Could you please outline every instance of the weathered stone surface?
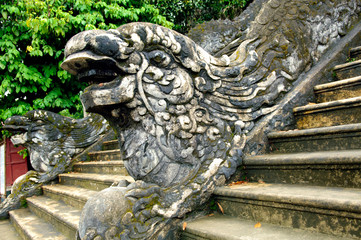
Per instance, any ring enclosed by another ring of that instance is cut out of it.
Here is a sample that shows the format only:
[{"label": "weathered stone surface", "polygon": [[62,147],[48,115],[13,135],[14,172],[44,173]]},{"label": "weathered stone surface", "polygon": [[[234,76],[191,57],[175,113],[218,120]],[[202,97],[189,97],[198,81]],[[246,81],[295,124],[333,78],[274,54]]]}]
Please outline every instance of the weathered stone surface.
[{"label": "weathered stone surface", "polygon": [[129,182],[134,182],[134,181],[131,176],[113,175],[107,175],[91,173],[62,173],[64,174],[59,174],[60,180],[62,184],[67,185],[73,185],[93,190],[98,191],[100,191],[104,189],[109,187],[115,183],[116,184],[123,182],[125,183],[125,186],[129,184]]},{"label": "weathered stone surface", "polygon": [[361,185],[361,150],[353,150],[313,152],[292,153],[284,154],[275,154],[252,156],[246,157],[243,162],[244,170],[248,180],[251,182],[257,182],[262,181],[268,183],[280,183],[313,185],[333,187],[359,188]]},{"label": "weathered stone surface", "polygon": [[[80,219],[79,234],[85,239],[91,239],[98,234],[106,236],[106,239],[115,239],[119,236],[119,232],[126,231],[128,230],[121,225],[126,223],[126,221],[119,222],[119,216],[124,216],[125,220],[131,220],[131,206],[125,196],[126,192],[126,188],[114,187],[110,187],[98,193],[87,202],[83,212]],[[116,230],[120,228],[120,231]]]},{"label": "weathered stone surface", "polygon": [[121,160],[122,158],[121,153],[119,149],[114,149],[116,150],[107,150],[90,152],[88,155],[88,160],[93,161],[108,161]]},{"label": "weathered stone surface", "polygon": [[200,240],[206,239],[219,240],[267,240],[271,239],[284,240],[288,240],[292,239],[303,240],[315,239],[320,240],[350,240],[354,238],[339,237],[297,229],[291,229],[286,227],[282,227],[262,222],[259,228],[254,227],[258,222],[250,220],[245,220],[233,217],[221,215],[216,215],[214,216],[208,216],[192,222],[187,222],[187,227],[182,233],[182,240],[191,240],[195,239]]},{"label": "weathered stone surface", "polygon": [[[125,187],[130,183],[127,180],[133,181],[131,177],[124,177],[120,176],[124,169],[122,161],[108,161],[90,162],[86,161],[73,164],[73,170],[77,171],[80,167],[82,172],[76,172],[59,175],[59,183],[42,186],[43,194],[41,198],[40,205],[36,204],[35,212],[39,214],[39,217],[33,214],[29,215],[17,215],[17,222],[24,222],[28,223],[29,218],[35,224],[16,224],[18,232],[25,233],[29,233],[33,239],[52,239],[53,235],[55,240],[57,235],[67,239],[75,239],[75,235],[67,238],[63,234],[74,233],[74,224],[69,224],[73,221],[68,219],[67,215],[71,215],[74,210],[77,212],[82,209],[87,201],[101,190],[108,187],[112,184]],[[37,224],[44,227],[43,231],[38,232]],[[49,225],[53,225],[59,230],[49,229]],[[9,216],[14,216],[13,211],[11,211]],[[105,171],[99,166],[105,166]],[[103,148],[101,146],[95,149],[98,150]],[[75,230],[79,230],[77,224]],[[42,225],[44,221],[48,224]],[[56,212],[57,207],[60,213]],[[108,174],[114,174],[111,176]],[[32,199],[30,201],[35,202]],[[92,171],[97,173],[92,173]]]},{"label": "weathered stone surface", "polygon": [[37,172],[45,172],[49,173],[55,170],[53,166],[62,164],[64,168],[70,163],[71,157],[79,153],[92,144],[98,139],[100,135],[105,133],[108,126],[107,122],[99,115],[95,114],[83,119],[78,120],[65,117],[48,111],[36,110],[29,112],[23,116],[14,116],[6,120],[4,128],[16,134],[11,139],[15,145],[21,145],[28,149],[32,166]]},{"label": "weathered stone surface", "polygon": [[21,201],[25,201],[25,197],[36,195],[41,195],[41,190],[40,188],[42,184],[37,181],[39,177],[39,173],[32,171],[28,171],[27,173],[17,178],[13,184],[11,194],[1,203],[0,208],[0,219],[8,218],[9,211],[20,208],[21,206]]},{"label": "weathered stone surface", "polygon": [[[129,67],[121,68],[130,75],[117,77],[113,82],[101,83],[87,88],[82,96],[84,104],[89,111],[99,111],[110,119],[119,136],[122,156],[124,164],[130,175],[138,181],[128,187],[128,195],[134,199],[134,204],[138,201],[143,204],[142,198],[150,194],[148,201],[154,202],[151,206],[154,212],[148,221],[159,221],[164,217],[181,216],[192,209],[197,202],[205,202],[216,184],[224,183],[225,177],[234,173],[241,153],[228,149],[233,146],[241,146],[244,122],[238,122],[231,111],[226,115],[221,116],[221,104],[218,110],[210,108],[209,101],[201,102],[193,96],[215,91],[221,85],[220,78],[212,75],[210,68],[224,75],[229,70],[220,68],[216,65],[227,64],[227,58],[213,58],[187,38],[169,30],[155,25],[142,23],[126,25],[118,31],[140,42],[137,50],[127,53],[127,48],[119,37],[115,35],[116,31],[102,32],[85,32],[73,38],[66,49],[72,53],[63,64],[64,68],[74,73],[79,73],[81,77],[88,67],[97,66],[103,61],[117,63],[108,56],[100,57],[82,48],[81,41],[92,41],[87,36],[93,36],[95,41],[99,40],[101,51],[105,51],[107,45],[124,46],[126,52],[120,53],[119,57],[129,58]],[[158,43],[170,49],[174,53],[168,54],[160,50],[143,50],[142,43],[151,46],[158,39],[165,39]],[[152,227],[143,233],[145,238],[159,233]],[[191,77],[189,70],[202,73],[195,81]],[[183,63],[186,68],[176,66],[173,54]],[[263,112],[257,111],[247,116],[250,120]],[[137,37],[147,37],[137,33],[138,30],[149,34],[147,38],[142,40]],[[199,56],[191,55],[191,51],[199,51]],[[138,222],[147,221],[146,217],[134,221]],[[85,64],[76,69],[76,63]],[[187,200],[195,197],[199,200],[193,201]],[[203,62],[210,67],[202,68]],[[239,68],[235,67],[232,71],[239,72]],[[140,207],[139,212],[147,211]],[[133,213],[137,218],[142,215]],[[232,123],[226,123],[229,117]],[[178,189],[182,182],[182,191]],[[180,206],[172,206],[174,202]],[[158,197],[161,192],[162,198]]]},{"label": "weathered stone surface", "polygon": [[305,129],[312,128],[325,127],[348,124],[361,123],[361,97],[356,97],[354,98],[344,99],[335,101],[322,103],[318,104],[312,104],[304,106],[294,108],[293,111],[295,116],[296,124],[297,129]]},{"label": "weathered stone surface", "polygon": [[357,46],[359,47],[355,47],[350,49],[350,53],[349,54],[350,60],[360,60],[361,58],[361,46]]},{"label": "weathered stone surface", "polygon": [[[17,232],[21,234],[21,239],[30,240],[36,239],[53,240],[69,240],[65,236],[56,231],[52,225],[46,222],[37,216],[28,209],[19,209],[11,212],[10,215],[11,221],[17,230]],[[3,239],[10,240],[14,239],[8,238]],[[20,236],[19,239],[20,240]]]},{"label": "weathered stone surface", "polygon": [[[231,21],[229,19],[205,22],[197,25],[188,32],[187,36],[189,37],[196,43],[206,50],[212,55],[219,57],[223,55],[231,55],[238,47],[242,41],[246,38],[247,32],[250,26],[257,16],[261,9],[263,4],[269,0],[253,0],[248,6],[240,15]],[[214,45],[209,44],[209,41],[215,43]],[[219,27],[214,25],[216,24],[221,26]],[[215,40],[220,41],[216,43]]]},{"label": "weathered stone surface", "polygon": [[0,206],[0,217],[7,217],[10,210],[18,208],[21,200],[33,195],[39,194],[40,188],[43,183],[47,183],[56,178],[61,173],[67,170],[71,163],[72,158],[84,151],[84,149],[95,143],[103,135],[109,131],[109,126],[105,119],[97,114],[92,114],[85,118],[77,120],[62,116],[48,111],[36,110],[27,112],[24,116],[14,116],[6,120],[3,128],[15,134],[10,140],[16,145],[23,145],[29,152],[31,165],[37,171],[29,171],[27,174],[16,180],[12,188],[12,192]]},{"label": "weathered stone surface", "polygon": [[268,135],[270,146],[270,150],[275,153],[287,153],[306,152],[325,151],[359,149],[361,149],[361,123],[353,124],[337,126],[318,128],[298,130],[294,130],[279,132],[273,132]]},{"label": "weathered stone surface", "polygon": [[114,161],[103,161],[87,162],[83,162],[74,164],[73,169],[76,172],[93,173],[108,174],[129,175],[124,167],[124,162],[121,160],[115,161],[117,160],[112,160]]},{"label": "weathered stone surface", "polygon": [[216,55],[220,51],[226,47],[231,42],[236,39],[240,31],[238,23],[233,21],[227,20],[211,20],[211,21],[196,25],[195,27],[191,29],[187,35],[189,37],[195,42],[199,44],[202,48],[211,54]]},{"label": "weathered stone surface", "polygon": [[335,66],[333,69],[334,73],[335,71],[336,76],[339,80],[351,78],[360,76],[361,74],[361,60],[356,60],[358,61],[355,61],[339,65]]},{"label": "weathered stone surface", "polygon": [[69,205],[81,210],[87,201],[93,196],[97,193],[96,191],[78,187],[58,184],[53,184],[55,185],[47,185],[42,187],[44,195],[55,200],[59,200],[62,201],[68,205]]},{"label": "weathered stone surface", "polygon": [[79,220],[81,213],[81,211],[62,202],[43,196],[34,196],[27,199],[29,209],[39,217],[43,219],[47,222],[52,224],[56,229],[69,239],[75,239],[76,234],[79,224]]},{"label": "weathered stone surface", "polygon": [[[247,136],[248,140],[245,147],[245,154],[263,154],[267,152],[268,146],[267,134],[273,131],[291,129],[293,128],[294,120],[292,109],[297,106],[310,102],[314,102],[313,86],[322,83],[329,81],[333,77],[330,71],[336,64],[340,64],[345,62],[348,56],[346,53],[345,49],[357,46],[360,37],[361,27],[360,23],[355,24],[352,17],[356,17],[358,11],[357,9],[354,15],[353,13],[345,20],[349,21],[349,24],[354,24],[348,35],[342,37],[327,51],[325,50],[320,56],[319,61],[316,65],[317,59],[312,63],[316,64],[307,73],[307,71],[299,77],[295,86],[285,97],[275,111],[264,117],[259,120],[251,131]],[[347,6],[347,3],[339,5],[339,7],[331,7],[330,9],[336,17],[344,7],[348,8],[352,5],[350,1],[350,6]],[[329,2],[325,5],[332,6],[340,4],[335,2],[330,5]],[[347,13],[353,12],[352,10]]]},{"label": "weathered stone surface", "polygon": [[[310,69],[331,45],[347,32],[360,10],[358,1],[321,1],[317,2],[302,1],[271,0],[263,3],[239,42],[237,49],[231,55],[218,58],[212,56],[188,38],[168,29],[146,23],[131,23],[109,31],[87,31],[74,36],[66,46],[66,58],[62,67],[82,80],[96,83],[86,89],[81,97],[87,111],[101,113],[117,131],[121,151],[127,170],[137,181],[127,187],[127,197],[133,206],[132,224],[127,226],[128,232],[121,233],[122,225],[111,230],[125,238],[132,232],[138,233],[130,238],[155,238],[164,226],[164,220],[181,218],[207,200],[215,186],[222,184],[236,169],[239,164],[247,134],[260,121],[274,111],[286,93],[294,87],[301,73]],[[94,233],[93,238],[105,238],[105,231]],[[288,117],[281,115],[281,122],[288,121]],[[80,237],[87,233],[82,228]],[[119,215],[119,222],[124,218]]]},{"label": "weathered stone surface", "polygon": [[314,91],[316,96],[316,102],[320,103],[322,102],[326,102],[344,99],[349,98],[357,97],[361,96],[361,76],[357,77],[343,80],[336,81],[334,82],[317,85],[314,87]]},{"label": "weathered stone surface", "polygon": [[269,184],[247,183],[249,184],[238,185],[230,187],[223,187],[215,189],[216,200],[223,208],[224,213],[228,215],[261,222],[265,222],[290,227],[310,230],[342,237],[356,238],[360,238],[361,234],[360,228],[361,202],[361,190],[344,188],[307,186],[280,184]]},{"label": "weathered stone surface", "polygon": [[107,141],[103,143],[103,149],[101,150],[112,150],[119,149],[119,144],[118,140],[110,140],[112,141]]},{"label": "weathered stone surface", "polygon": [[4,237],[4,239],[11,240],[21,240],[19,233],[17,233],[15,228],[12,226],[11,225],[10,220],[6,219],[7,220],[0,220],[0,232],[2,233],[2,237]]}]

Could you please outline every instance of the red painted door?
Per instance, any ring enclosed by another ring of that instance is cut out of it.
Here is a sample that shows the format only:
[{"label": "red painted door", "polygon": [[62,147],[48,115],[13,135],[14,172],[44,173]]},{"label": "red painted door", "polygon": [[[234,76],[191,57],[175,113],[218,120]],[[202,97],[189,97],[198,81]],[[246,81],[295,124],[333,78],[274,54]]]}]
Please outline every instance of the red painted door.
[{"label": "red painted door", "polygon": [[6,137],[5,142],[6,150],[5,148],[6,169],[6,186],[11,186],[16,179],[20,176],[24,174],[28,171],[27,159],[22,157],[18,152],[23,149],[25,148],[23,147],[15,147],[8,137],[7,139]]}]

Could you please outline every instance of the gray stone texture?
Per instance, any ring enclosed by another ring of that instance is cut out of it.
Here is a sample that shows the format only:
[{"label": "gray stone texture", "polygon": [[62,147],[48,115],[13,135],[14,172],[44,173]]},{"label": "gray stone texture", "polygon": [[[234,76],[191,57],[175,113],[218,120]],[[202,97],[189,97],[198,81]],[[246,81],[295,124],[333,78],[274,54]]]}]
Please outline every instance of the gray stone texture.
[{"label": "gray stone texture", "polygon": [[325,102],[334,101],[349,98],[357,97],[361,96],[361,76],[360,76],[352,78],[338,81],[322,84],[314,86],[314,90],[316,98],[316,102],[320,103]]},{"label": "gray stone texture", "polygon": [[0,218],[7,218],[9,211],[20,207],[20,202],[25,200],[26,197],[40,194],[40,187],[55,179],[59,174],[69,170],[73,157],[81,159],[81,154],[86,148],[90,147],[107,133],[110,129],[108,124],[104,118],[97,114],[92,114],[85,118],[81,119],[72,119],[52,112],[41,110],[28,111],[24,116],[14,116],[6,120],[3,128],[14,134],[10,139],[14,144],[23,146],[28,150],[32,168],[36,171],[30,171],[20,177],[14,182],[11,193],[0,206]]},{"label": "gray stone texture", "polygon": [[[125,219],[130,213],[130,206],[125,196],[126,192],[126,188],[116,187],[110,187],[99,192],[88,201],[85,206],[81,216],[80,223],[79,234],[85,239],[91,239],[98,234],[106,236],[107,239],[115,239],[119,233],[116,229],[121,228],[120,232],[125,231],[122,224],[127,224],[119,221],[119,216],[124,216]],[[127,220],[132,220],[129,216]]]},{"label": "gray stone texture", "polygon": [[[80,237],[84,239],[106,239],[107,234],[131,239],[142,238],[162,238],[162,230],[169,223],[183,217],[207,201],[215,187],[223,184],[236,170],[243,156],[243,152],[255,154],[264,150],[265,134],[271,130],[289,127],[294,121],[290,109],[309,100],[314,81],[309,78],[323,72],[307,73],[319,60],[322,65],[312,71],[325,70],[341,50],[324,57],[327,49],[343,41],[341,39],[358,18],[361,3],[355,0],[345,1],[270,0],[266,1],[255,1],[251,11],[247,11],[238,19],[242,24],[241,32],[236,33],[235,24],[229,21],[218,22],[219,29],[225,29],[224,36],[211,33],[198,41],[207,41],[214,36],[220,44],[210,43],[215,48],[207,51],[217,53],[214,57],[192,40],[171,30],[150,23],[132,23],[121,26],[115,30],[104,31],[100,30],[82,32],[70,39],[65,48],[66,59],[62,67],[83,81],[94,82],[84,92],[81,98],[86,110],[103,115],[117,132],[120,148],[120,154],[128,172],[136,181],[127,187],[124,201],[119,203],[120,210],[125,206],[133,210],[119,215],[117,225],[109,224],[107,230],[97,228],[99,223],[95,222],[80,227]],[[98,203],[84,207],[84,213],[96,207]],[[204,29],[213,29],[205,24]]]},{"label": "gray stone texture", "polygon": [[295,228],[304,229],[347,238],[360,238],[360,202],[361,190],[344,188],[300,185],[256,183],[249,183],[247,184],[218,188],[215,190],[216,200],[223,208],[225,214],[232,216],[250,220],[254,220]]},{"label": "gray stone texture", "polygon": [[[300,240],[310,240],[308,239],[317,240],[348,240],[353,238],[331,236],[319,233],[312,233],[304,230],[287,228],[262,222],[262,223],[250,220],[243,220],[233,217],[221,215],[217,215],[213,216],[208,216],[200,219],[195,222],[188,222],[186,230],[182,235],[182,240],[191,240],[195,239],[200,240],[266,240],[272,239],[283,240],[295,239]],[[261,226],[258,228],[254,227],[257,223]]]},{"label": "gray stone texture", "polygon": [[361,151],[357,149],[355,150],[321,151],[313,152],[290,153],[284,154],[275,154],[252,156],[246,157],[243,162],[246,167],[244,170],[249,181],[254,182],[279,183],[312,185],[333,187],[359,188],[361,184]]},{"label": "gray stone texture", "polygon": [[334,70],[336,76],[339,80],[351,78],[360,76],[361,74],[361,60],[358,60],[350,62],[335,66],[333,69],[333,72]]}]

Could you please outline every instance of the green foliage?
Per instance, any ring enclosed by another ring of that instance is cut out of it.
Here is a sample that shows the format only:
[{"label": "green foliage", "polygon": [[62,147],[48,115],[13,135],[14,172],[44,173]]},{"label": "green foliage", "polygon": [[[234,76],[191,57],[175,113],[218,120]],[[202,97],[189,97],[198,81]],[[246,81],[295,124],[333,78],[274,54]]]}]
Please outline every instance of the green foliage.
[{"label": "green foliage", "polygon": [[210,210],[215,212],[215,210],[216,212],[218,208],[216,202],[214,198],[212,197],[209,201],[209,208]]},{"label": "green foliage", "polygon": [[240,14],[242,11],[252,0],[149,0],[151,4],[153,4],[159,8],[162,15],[166,16],[167,18],[175,24],[174,29],[182,33],[188,32],[190,28],[199,23],[213,19],[226,18],[232,19]]},{"label": "green foliage", "polygon": [[19,151],[18,150],[18,154],[22,156],[24,160],[29,154],[29,153],[27,149],[23,149]]},{"label": "green foliage", "polygon": [[13,134],[6,130],[1,130],[1,134],[2,138],[0,138],[0,141],[4,139],[5,138],[10,138],[12,135]]},{"label": "green foliage", "polygon": [[79,118],[83,116],[81,104],[79,98],[81,90],[85,88],[85,83],[78,82],[75,78],[59,67],[64,58],[63,53],[65,44],[70,37],[83,30],[116,28],[124,23],[136,21],[151,22],[171,28],[175,22],[174,29],[184,33],[197,22],[202,22],[214,18],[227,17],[231,18],[239,14],[250,0],[100,0],[2,0],[0,15],[0,122],[14,115],[21,115],[33,109],[41,109],[53,111],[70,117]]},{"label": "green foliage", "polygon": [[135,0],[2,0],[0,15],[0,114],[1,122],[13,115],[21,115],[33,109],[42,109],[60,113],[77,118],[82,117],[82,108],[79,98],[79,92],[86,84],[78,82],[68,73],[59,67],[64,58],[63,51],[65,44],[70,37],[81,31],[91,29],[104,29],[115,28],[127,22],[140,21],[152,22],[169,27],[173,27],[171,23],[161,16],[158,9],[151,5],[145,0],[141,1]]},{"label": "green foliage", "polygon": [[357,60],[358,59],[354,58],[348,57],[346,61],[349,62],[353,62]]},{"label": "green foliage", "polygon": [[20,208],[27,208],[28,206],[28,204],[26,198],[21,198],[20,201]]}]

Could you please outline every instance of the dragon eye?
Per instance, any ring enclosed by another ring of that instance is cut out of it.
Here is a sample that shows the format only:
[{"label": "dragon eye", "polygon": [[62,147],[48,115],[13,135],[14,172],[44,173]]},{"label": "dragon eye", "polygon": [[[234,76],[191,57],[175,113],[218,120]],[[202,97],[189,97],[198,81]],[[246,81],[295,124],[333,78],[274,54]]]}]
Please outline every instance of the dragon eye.
[{"label": "dragon eye", "polygon": [[164,67],[168,66],[170,64],[171,60],[170,56],[162,51],[156,50],[149,53],[149,58],[159,65],[159,66]]}]

